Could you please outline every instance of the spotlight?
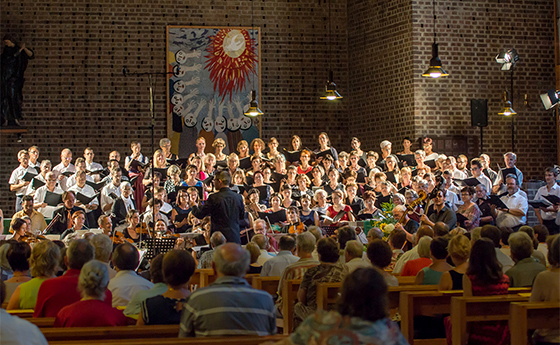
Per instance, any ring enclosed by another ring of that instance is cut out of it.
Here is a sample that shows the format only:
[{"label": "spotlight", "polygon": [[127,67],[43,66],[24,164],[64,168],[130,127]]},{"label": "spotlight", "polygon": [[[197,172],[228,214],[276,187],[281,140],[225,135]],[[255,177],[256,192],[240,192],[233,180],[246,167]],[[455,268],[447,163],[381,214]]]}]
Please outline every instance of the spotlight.
[{"label": "spotlight", "polygon": [[329,79],[327,82],[326,87],[326,91],[324,96],[320,97],[320,99],[332,101],[334,100],[344,98],[337,92],[336,87],[336,85],[333,80],[334,80],[333,75],[333,71],[331,70],[329,74]]},{"label": "spotlight", "polygon": [[517,49],[512,48],[504,52],[501,52],[497,55],[495,59],[497,63],[502,64],[501,70],[510,70],[514,67],[516,62],[519,60],[519,56],[516,50]]},{"label": "spotlight", "polygon": [[515,115],[517,114],[513,108],[512,109],[512,104],[509,100],[508,93],[506,90],[504,93],[504,106],[502,110],[497,114],[507,116]]},{"label": "spotlight", "polygon": [[540,97],[544,106],[546,110],[548,110],[558,105],[560,96],[560,91],[550,90],[549,90],[545,93],[540,95]]}]

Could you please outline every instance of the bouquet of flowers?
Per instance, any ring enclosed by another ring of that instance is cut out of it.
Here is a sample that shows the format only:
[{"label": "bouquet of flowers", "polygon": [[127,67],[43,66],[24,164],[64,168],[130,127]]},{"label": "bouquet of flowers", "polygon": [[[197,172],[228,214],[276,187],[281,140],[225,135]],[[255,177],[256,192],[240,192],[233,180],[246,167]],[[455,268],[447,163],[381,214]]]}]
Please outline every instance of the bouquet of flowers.
[{"label": "bouquet of flowers", "polygon": [[393,217],[392,212],[394,205],[393,203],[383,203],[381,206],[381,216],[378,217],[369,221],[368,230],[375,227],[379,228],[383,233],[383,239],[387,240],[394,227],[398,220]]}]

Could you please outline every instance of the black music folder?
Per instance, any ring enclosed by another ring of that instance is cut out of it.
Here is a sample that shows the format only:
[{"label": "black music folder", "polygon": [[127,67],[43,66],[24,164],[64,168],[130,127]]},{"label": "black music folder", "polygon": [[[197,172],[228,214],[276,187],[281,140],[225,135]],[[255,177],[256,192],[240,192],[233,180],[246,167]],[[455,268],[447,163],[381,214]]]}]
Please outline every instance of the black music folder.
[{"label": "black music folder", "polygon": [[528,202],[529,206],[530,205],[534,208],[546,208],[550,206],[552,205],[550,203],[546,203],[542,201],[530,200]]},{"label": "black music folder", "polygon": [[98,193],[90,197],[78,192],[76,195],[76,199],[80,201],[82,204],[86,205],[88,204],[96,198],[100,194]]},{"label": "black music folder", "polygon": [[542,197],[544,197],[544,198],[553,204],[560,204],[560,198],[555,195],[547,195]]},{"label": "black music folder", "polygon": [[499,209],[509,209],[503,202],[498,195],[490,195],[488,200],[489,204],[494,205]]},{"label": "black music folder", "polygon": [[101,181],[98,183],[96,183],[92,181],[86,181],[86,184],[92,187],[96,192],[101,190],[106,184],[106,181]]},{"label": "black music folder", "polygon": [[130,169],[139,170],[139,168],[145,169],[150,163],[143,163],[135,159],[132,161],[130,165]]},{"label": "black music folder", "polygon": [[259,218],[265,220],[268,218],[268,221],[272,224],[283,222],[287,221],[286,209],[282,209],[282,210],[275,212],[271,213],[259,212]]},{"label": "black music folder", "polygon": [[49,206],[56,206],[62,203],[62,195],[48,191],[47,190],[44,201]]},{"label": "black music folder", "polygon": [[38,175],[39,174],[34,173],[30,171],[27,171],[21,178],[21,180],[28,182],[30,182],[34,177]]},{"label": "black music folder", "polygon": [[36,178],[33,178],[32,183],[32,189],[35,190],[45,185],[45,182],[42,181]]},{"label": "black music folder", "polygon": [[472,178],[462,179],[453,179],[453,181],[457,183],[459,185],[464,187],[465,186],[470,186],[474,187],[481,183],[479,180],[473,177]]},{"label": "black music folder", "polygon": [[432,169],[436,168],[436,161],[434,160],[427,160],[423,162]]},{"label": "black music folder", "polygon": [[285,157],[287,162],[291,162],[291,163],[300,161],[301,151],[288,151],[288,150],[284,148],[282,151],[282,155],[283,153]]},{"label": "black music folder", "polygon": [[182,169],[184,169],[190,164],[189,159],[190,158],[179,158],[181,159],[174,160],[168,159],[166,160],[169,165],[175,165],[179,166]]},{"label": "black music folder", "polygon": [[239,168],[245,170],[247,170],[251,168],[252,166],[250,157],[246,157],[239,160]]},{"label": "black music folder", "polygon": [[401,155],[397,154],[396,156],[400,162],[399,166],[402,168],[404,166],[416,166],[417,162],[416,164],[415,155],[413,154],[405,154]]}]

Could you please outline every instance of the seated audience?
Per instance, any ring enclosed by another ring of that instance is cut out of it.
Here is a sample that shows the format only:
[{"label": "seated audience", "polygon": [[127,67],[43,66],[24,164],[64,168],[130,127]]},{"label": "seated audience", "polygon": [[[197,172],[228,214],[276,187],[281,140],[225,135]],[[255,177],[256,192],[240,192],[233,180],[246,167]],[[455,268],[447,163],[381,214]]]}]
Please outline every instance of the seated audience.
[{"label": "seated audience", "polygon": [[398,286],[398,279],[384,270],[390,265],[392,256],[391,247],[386,242],[381,239],[377,239],[368,245],[367,252],[367,256],[373,266],[379,270],[383,276],[385,283],[389,286]]},{"label": "seated audience", "polygon": [[260,255],[257,261],[257,264],[263,265],[266,261],[274,257],[274,255],[272,255],[268,252],[267,248],[268,244],[267,237],[263,234],[258,234],[254,236],[253,236],[251,240],[251,242],[256,244],[259,248],[261,254]]},{"label": "seated audience", "polygon": [[189,287],[189,281],[195,270],[195,262],[193,258],[187,251],[181,250],[170,250],[163,258],[162,269],[163,279],[167,286],[167,290],[163,294],[148,298],[143,301],[141,307],[141,314],[138,318],[137,326],[145,324],[151,325],[162,324],[179,324],[181,319],[181,312],[183,308],[183,304],[191,294]]},{"label": "seated audience", "polygon": [[[34,312],[34,317],[56,317],[59,311],[64,307],[80,300],[81,296],[78,290],[78,284],[80,272],[84,264],[94,259],[94,248],[87,240],[81,239],[72,241],[66,251],[65,264],[68,269],[62,276],[44,282],[39,290],[38,294],[37,303]],[[110,292],[108,291],[104,302],[109,304],[112,297]]]},{"label": "seated audience", "polygon": [[9,246],[6,256],[9,264],[13,272],[13,277],[5,281],[6,291],[6,298],[9,299],[17,287],[22,284],[31,280],[30,272],[29,259],[31,255],[31,248],[27,243],[21,242],[11,242]]},{"label": "seated audience", "polygon": [[317,242],[317,250],[319,255],[320,265],[309,268],[304,275],[297,294],[298,302],[294,307],[294,328],[308,316],[315,312],[317,308],[316,300],[317,294],[317,284],[322,283],[341,282],[347,273],[347,267],[339,263],[339,251],[338,244],[331,238],[323,238]]},{"label": "seated audience", "polygon": [[362,244],[356,240],[351,240],[346,243],[344,252],[345,260],[345,265],[348,269],[349,273],[353,271],[358,268],[366,268],[372,266],[368,262],[363,260],[364,248],[363,244]]},{"label": "seated audience", "polygon": [[545,256],[546,262],[547,267],[549,263],[548,258],[548,252],[547,239],[549,235],[549,232],[546,226],[542,225],[535,225],[533,228],[536,237],[538,242],[537,251],[541,253]]},{"label": "seated audience", "polygon": [[497,259],[501,265],[503,273],[507,272],[514,264],[513,260],[505,254],[500,250],[500,241],[502,237],[501,231],[497,226],[490,225],[483,226],[480,234],[481,238],[488,238],[494,243]]},{"label": "seated audience", "polygon": [[216,281],[209,286],[196,290],[183,305],[183,311],[181,317],[179,338],[190,337],[226,336],[231,335],[241,336],[246,335],[275,335],[277,330],[274,306],[271,295],[264,291],[253,289],[243,277],[248,269],[250,258],[249,253],[236,243],[226,243],[215,250],[213,258],[213,267],[217,275]]},{"label": "seated audience", "polygon": [[523,226],[518,230],[521,232],[525,232],[532,239],[533,247],[533,251],[531,255],[531,257],[538,261],[541,264],[546,266],[547,262],[544,254],[538,250],[539,244],[538,237],[535,232],[534,229],[529,226]]},{"label": "seated audience", "polygon": [[470,253],[471,244],[469,239],[463,235],[455,235],[449,242],[448,249],[448,253],[455,267],[447,272],[443,273],[440,280],[438,289],[441,291],[452,290],[463,290],[463,277],[466,272],[468,265],[468,261]]},{"label": "seated audience", "polygon": [[294,254],[296,247],[296,242],[292,236],[286,235],[280,238],[279,243],[279,247],[280,251],[276,256],[266,261],[263,265],[261,272],[261,277],[274,276],[281,276],[286,267],[296,262],[299,258],[296,256]]},{"label": "seated audience", "polygon": [[[465,297],[475,296],[498,295],[504,295],[508,293],[509,283],[509,278],[503,272],[499,261],[496,255],[495,245],[492,240],[484,237],[474,243],[472,247],[469,262],[469,266],[463,278],[463,289]],[[472,325],[468,343],[505,344],[509,344],[509,335],[507,321],[490,321],[486,322],[477,322]]]},{"label": "seated audience", "polygon": [[91,260],[83,265],[79,277],[77,288],[82,296],[81,300],[68,305],[61,309],[57,314],[54,325],[56,327],[92,327],[115,326],[124,326],[128,324],[127,318],[123,314],[123,313],[110,305],[110,294],[107,289],[109,281],[109,274],[106,266],[102,263],[95,260]]},{"label": "seated audience", "polygon": [[223,234],[219,231],[212,233],[210,240],[210,245],[211,249],[204,252],[201,256],[198,262],[198,269],[207,269],[212,267],[212,258],[214,249],[223,244],[226,243],[226,239]]},{"label": "seated audience", "polygon": [[[407,235],[405,231],[397,229],[393,229],[393,230],[390,234],[388,239],[388,243],[392,251],[392,255],[391,262],[387,267],[388,270],[392,270],[397,262],[404,253],[403,249],[408,242],[407,239]],[[372,231],[368,232],[368,236],[372,232]],[[384,238],[382,235],[380,239]],[[369,243],[369,237],[368,240]]]},{"label": "seated audience", "polygon": [[[0,331],[0,338],[3,344],[20,345],[48,345],[46,338],[37,326],[26,320],[17,316],[10,315],[4,308],[0,308],[0,320],[1,324]],[[4,281],[0,280],[0,306],[4,302],[6,295],[6,289]]]},{"label": "seated audience", "polygon": [[130,301],[124,311],[124,315],[131,318],[138,319],[141,311],[141,306],[144,301],[149,298],[161,295],[167,291],[167,286],[164,282],[162,268],[164,254],[159,254],[151,259],[149,272],[151,281],[154,285],[151,289],[139,291],[133,295]]},{"label": "seated audience", "polygon": [[312,255],[315,249],[315,245],[317,241],[315,236],[309,232],[305,232],[296,236],[296,250],[299,260],[292,264],[286,267],[281,276],[279,283],[277,292],[278,296],[276,303],[277,316],[282,318],[282,290],[284,281],[296,279],[302,279],[305,273],[309,268],[314,267],[320,264],[318,260],[314,259]]},{"label": "seated audience", "polygon": [[546,267],[542,264],[538,263],[531,255],[533,251],[533,243],[531,238],[525,233],[520,231],[510,235],[508,240],[511,252],[511,257],[516,264],[505,273],[509,278],[511,288],[512,287],[531,287],[538,273],[546,270]]},{"label": "seated audience", "polygon": [[433,264],[423,268],[416,274],[415,285],[435,285],[439,284],[440,279],[443,273],[451,270],[453,268],[446,261],[448,255],[447,250],[448,241],[444,238],[440,237],[433,239],[430,245],[430,256]]},{"label": "seated audience", "polygon": [[138,275],[135,271],[139,263],[139,254],[137,248],[127,242],[117,246],[113,252],[112,261],[114,266],[117,271],[117,275],[109,282],[108,288],[111,292],[113,297],[112,302],[112,307],[122,306],[126,306],[137,291],[152,289],[154,284]]},{"label": "seated audience", "polygon": [[340,342],[343,334],[345,339],[356,339],[352,343],[359,344],[407,345],[408,343],[400,331],[396,323],[392,322],[389,318],[388,288],[380,271],[369,268],[361,268],[348,275],[344,281],[341,291],[341,295],[337,304],[336,311],[318,311],[304,320],[300,327],[295,330],[285,342],[289,344],[336,344]]},{"label": "seated audience", "polygon": [[416,245],[410,250],[404,253],[397,261],[393,269],[393,274],[397,275],[401,273],[403,269],[406,262],[415,259],[420,258],[418,251],[418,243],[422,237],[427,236],[433,239],[434,233],[431,227],[422,224],[419,228],[416,234]]},{"label": "seated audience", "polygon": [[47,280],[54,277],[58,268],[58,263],[60,255],[59,247],[54,243],[50,241],[41,241],[33,247],[29,261],[31,269],[31,274],[34,278],[27,282],[23,283],[17,287],[11,297],[6,310],[21,309],[34,309],[36,304],[39,290],[42,284]]},{"label": "seated audience", "polygon": [[95,259],[103,263],[107,266],[109,274],[110,280],[118,273],[112,268],[111,268],[109,263],[113,247],[113,243],[108,235],[104,234],[96,234],[88,240],[94,248],[95,252]]},{"label": "seated audience", "polygon": [[[554,235],[549,241],[548,261],[550,265],[549,269],[538,274],[534,281],[531,296],[529,299],[530,302],[559,302],[560,298],[560,235]],[[560,329],[537,329],[533,335],[533,339],[536,344],[543,344],[558,343],[560,339]]]},{"label": "seated audience", "polygon": [[258,260],[261,255],[260,248],[257,244],[253,242],[249,242],[245,247],[245,248],[250,254],[250,262],[249,269],[247,273],[248,274],[260,274],[262,270],[262,265],[258,264]]},{"label": "seated audience", "polygon": [[401,276],[416,276],[420,270],[432,264],[432,260],[430,257],[430,247],[432,240],[432,238],[428,236],[424,236],[419,240],[417,247],[417,253],[419,257],[416,259],[410,260],[406,262],[401,273]]}]

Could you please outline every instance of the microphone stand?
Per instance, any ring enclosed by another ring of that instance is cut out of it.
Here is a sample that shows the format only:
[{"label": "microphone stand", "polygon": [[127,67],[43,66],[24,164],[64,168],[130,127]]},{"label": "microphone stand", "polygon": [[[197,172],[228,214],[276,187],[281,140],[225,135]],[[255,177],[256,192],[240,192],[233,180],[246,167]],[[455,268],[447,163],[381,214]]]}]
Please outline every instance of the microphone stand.
[{"label": "microphone stand", "polygon": [[[152,186],[152,199],[156,198],[155,197],[154,172],[154,163],[153,156],[155,151],[154,148],[154,139],[155,117],[154,109],[153,80],[153,76],[157,77],[158,75],[167,76],[174,73],[172,72],[129,72],[125,65],[122,71],[124,77],[132,76],[137,77],[142,77],[147,75],[148,77],[149,100],[150,104],[150,115],[151,121],[150,125],[151,133],[151,143],[152,155],[151,164]],[[142,233],[140,233],[139,240],[139,247],[143,246],[142,245]],[[152,217],[154,221],[155,216],[153,213],[153,206],[152,209]]]}]

